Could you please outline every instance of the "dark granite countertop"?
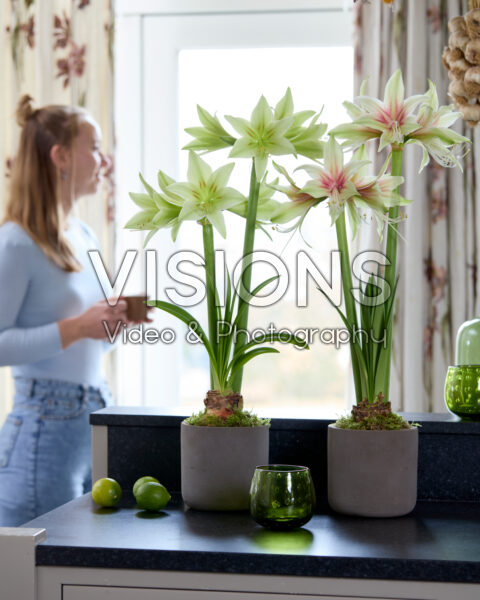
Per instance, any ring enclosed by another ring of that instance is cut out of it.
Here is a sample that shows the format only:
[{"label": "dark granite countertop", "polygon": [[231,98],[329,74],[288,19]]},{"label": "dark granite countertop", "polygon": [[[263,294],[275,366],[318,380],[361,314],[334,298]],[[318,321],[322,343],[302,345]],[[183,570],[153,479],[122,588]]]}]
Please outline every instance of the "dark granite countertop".
[{"label": "dark granite countertop", "polygon": [[[129,406],[111,406],[90,414],[90,424],[119,427],[125,426],[158,427],[177,427],[188,415],[181,412],[177,407]],[[422,425],[421,432],[445,434],[480,434],[480,422],[470,422],[462,421],[457,417],[449,413],[407,413],[399,412],[406,420],[418,422]],[[329,424],[337,420],[340,415],[332,415],[327,418],[287,418],[278,414],[278,417],[273,410],[272,414],[260,414],[259,416],[271,418],[271,428],[275,430],[290,429],[301,430],[326,429]]]},{"label": "dark granite countertop", "polygon": [[431,581],[480,583],[480,503],[419,502],[413,513],[402,518],[380,519],[353,518],[330,513],[316,514],[304,528],[285,533],[268,531],[257,525],[247,513],[210,513],[186,509],[177,496],[162,513],[147,513],[136,508],[132,496],[126,493],[117,509],[99,509],[87,494],[24,525],[46,528],[47,538],[36,547],[36,565],[213,572]]}]

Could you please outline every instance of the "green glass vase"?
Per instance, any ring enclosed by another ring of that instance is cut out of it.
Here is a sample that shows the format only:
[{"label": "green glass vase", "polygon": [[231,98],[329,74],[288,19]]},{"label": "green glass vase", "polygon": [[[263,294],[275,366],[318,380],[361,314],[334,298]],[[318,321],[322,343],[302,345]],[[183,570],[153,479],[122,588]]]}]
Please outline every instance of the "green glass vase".
[{"label": "green glass vase", "polygon": [[288,530],[300,527],[307,523],[312,517],[315,505],[315,493],[309,467],[288,465],[264,465],[256,468],[251,484],[250,493],[250,512],[255,521],[266,528],[280,530]]},{"label": "green glass vase", "polygon": [[449,366],[445,384],[445,401],[448,409],[463,420],[480,421],[480,365],[461,365],[457,366]]},{"label": "green glass vase", "polygon": [[477,318],[463,323],[458,330],[456,341],[456,348],[455,365],[448,368],[445,384],[445,402],[449,411],[458,416],[463,420],[480,421],[480,319]]}]

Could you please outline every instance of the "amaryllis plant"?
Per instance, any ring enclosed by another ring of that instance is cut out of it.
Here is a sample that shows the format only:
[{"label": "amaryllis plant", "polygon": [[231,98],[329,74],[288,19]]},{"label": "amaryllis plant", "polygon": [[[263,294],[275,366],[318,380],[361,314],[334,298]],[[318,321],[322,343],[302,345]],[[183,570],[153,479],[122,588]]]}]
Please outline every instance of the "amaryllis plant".
[{"label": "amaryllis plant", "polygon": [[[470,141],[449,128],[461,116],[450,106],[439,106],[435,85],[430,81],[427,93],[405,98],[401,71],[397,70],[387,82],[383,101],[365,95],[365,82],[359,96],[352,102],[343,103],[353,121],[339,126],[329,132],[329,139],[325,146],[323,161],[301,167],[311,178],[304,186],[297,186],[290,175],[277,164],[277,169],[286,176],[289,186],[274,185],[290,199],[272,214],[272,222],[287,223],[295,218],[300,226],[310,209],[326,200],[332,221],[335,225],[340,254],[345,311],[337,309],[350,334],[351,355],[357,405],[388,403],[393,330],[394,300],[397,283],[396,263],[399,214],[399,207],[409,202],[400,195],[399,186],[403,183],[402,170],[402,159],[404,147],[409,144],[419,144],[424,151],[420,171],[428,164],[430,157],[445,167],[461,166],[458,159],[459,148]],[[347,212],[354,237],[366,213],[365,209],[371,209],[381,240],[386,229],[385,244],[386,266],[383,274],[379,272],[371,276],[369,283],[361,289],[358,301],[354,300],[349,246],[344,214]],[[368,175],[365,144],[371,140],[377,140],[379,150],[388,149],[388,157],[379,175]],[[356,150],[350,162],[345,160],[344,151]],[[359,330],[368,332],[368,336],[355,335]]]},{"label": "amaryllis plant", "polygon": [[[243,403],[241,392],[243,368],[246,363],[260,355],[279,351],[265,344],[280,341],[308,349],[307,344],[300,337],[274,332],[249,340],[247,334],[249,301],[276,278],[271,278],[251,290],[252,270],[251,258],[256,230],[271,222],[271,217],[280,204],[272,199],[273,189],[265,185],[264,177],[271,156],[291,154],[305,156],[311,159],[322,158],[324,143],[321,139],[327,127],[318,122],[319,115],[312,111],[295,112],[291,93],[289,89],[273,110],[262,95],[249,119],[230,116],[224,117],[235,131],[228,132],[217,117],[198,106],[198,115],[202,126],[185,129],[194,138],[185,148],[189,153],[187,182],[177,182],[162,171],[158,172],[158,192],[141,177],[146,193],[130,193],[131,198],[141,210],[124,227],[131,229],[148,231],[146,242],[160,229],[170,229],[174,241],[182,224],[186,221],[195,221],[202,227],[208,311],[208,330],[204,330],[196,318],[183,308],[172,303],[156,300],[149,303],[173,315],[186,324],[204,345],[210,359],[211,390],[207,393],[205,413],[192,422],[196,424],[237,425],[252,424],[242,412]],[[224,216],[225,210],[245,219],[241,282],[236,287],[226,272],[226,297],[224,302],[219,298],[215,265],[214,229],[223,237],[228,236]],[[214,170],[198,154],[227,148],[232,159],[248,157],[251,161],[250,189],[247,196],[229,186],[228,181],[234,166],[233,161]]]},{"label": "amaryllis plant", "polygon": [[[273,109],[262,95],[249,120],[229,115],[224,118],[234,131],[227,130],[217,116],[197,107],[201,126],[186,129],[193,139],[185,148],[190,151],[187,182],[177,182],[159,170],[157,191],[141,177],[146,193],[132,193],[131,198],[142,210],[127,223],[126,228],[149,231],[146,242],[160,229],[170,228],[174,240],[183,221],[196,221],[202,227],[207,289],[208,335],[195,318],[181,307],[162,301],[154,301],[155,306],[176,316],[196,332],[209,354],[212,389],[207,396],[207,413],[225,418],[240,409],[243,366],[258,355],[277,351],[264,342],[286,341],[302,347],[307,345],[295,336],[286,339],[277,334],[252,341],[246,338],[249,302],[271,279],[251,291],[252,270],[251,261],[256,230],[272,224],[290,231],[302,225],[310,210],[320,204],[327,206],[337,234],[345,305],[343,311],[336,307],[350,334],[352,363],[357,405],[388,404],[395,292],[397,285],[396,265],[398,225],[402,218],[398,208],[409,202],[400,194],[403,148],[409,144],[418,144],[423,148],[422,170],[431,158],[446,167],[459,166],[458,148],[470,140],[449,129],[460,115],[449,106],[439,106],[435,85],[431,81],[427,93],[405,98],[402,76],[398,69],[387,82],[383,100],[367,97],[363,83],[360,96],[344,104],[352,120],[329,131],[326,139],[327,126],[318,122],[320,113],[312,110],[295,112],[290,89]],[[225,210],[245,219],[241,287],[247,292],[240,295],[227,274],[227,296],[223,309],[218,299],[214,254],[214,228],[221,236],[226,237]],[[361,289],[358,300],[354,298],[346,215],[354,238],[367,214],[371,214],[380,238],[385,244],[386,264],[384,271],[375,273]],[[228,148],[230,158],[249,158],[252,163],[248,197],[227,185],[234,163],[226,164],[214,171],[198,154]],[[310,179],[300,186],[278,161],[281,155],[303,156],[311,161],[296,168],[305,172]],[[388,156],[378,174],[370,174],[365,145],[373,140],[378,141],[378,150],[388,149]],[[284,185],[277,179],[267,182],[269,167],[285,179]],[[285,200],[279,203],[273,196],[275,191],[281,192]],[[347,161],[345,152],[354,153]]]}]

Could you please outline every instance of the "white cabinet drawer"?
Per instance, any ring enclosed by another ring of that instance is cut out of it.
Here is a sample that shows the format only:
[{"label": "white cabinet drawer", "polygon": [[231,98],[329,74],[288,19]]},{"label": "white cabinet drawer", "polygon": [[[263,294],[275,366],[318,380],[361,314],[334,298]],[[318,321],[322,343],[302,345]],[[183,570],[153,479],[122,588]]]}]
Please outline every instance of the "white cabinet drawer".
[{"label": "white cabinet drawer", "polygon": [[63,585],[62,600],[395,600],[385,598],[360,596],[354,597],[323,595],[309,595],[266,593],[187,590],[181,590],[126,587]]}]

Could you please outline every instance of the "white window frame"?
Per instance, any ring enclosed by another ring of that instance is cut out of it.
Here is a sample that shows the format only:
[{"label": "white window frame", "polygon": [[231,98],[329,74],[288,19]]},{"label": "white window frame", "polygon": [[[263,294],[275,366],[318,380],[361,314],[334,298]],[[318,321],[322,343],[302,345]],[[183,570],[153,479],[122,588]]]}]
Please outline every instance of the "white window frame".
[{"label": "white window frame", "polygon": [[[116,260],[119,265],[126,249],[142,249],[143,234],[123,231],[124,222],[135,212],[127,192],[139,190],[138,171],[142,172],[148,180],[155,181],[158,167],[174,177],[178,177],[177,78],[177,54],[184,48],[216,48],[345,45],[351,43],[352,0],[116,0],[116,86],[115,105],[117,140],[116,170],[117,174],[117,243]],[[117,353],[115,391],[119,404],[160,405],[174,409],[178,396],[180,348],[159,343],[154,345],[124,346]],[[139,291],[144,285],[143,252],[140,252],[130,281]],[[173,247],[163,240],[156,253],[170,255]],[[173,319],[163,318],[161,327],[179,328]],[[158,265],[159,278],[165,271],[165,265]],[[145,115],[156,115],[147,124]],[[159,286],[165,287],[165,281],[159,281]],[[199,389],[199,401],[204,391]]]}]

